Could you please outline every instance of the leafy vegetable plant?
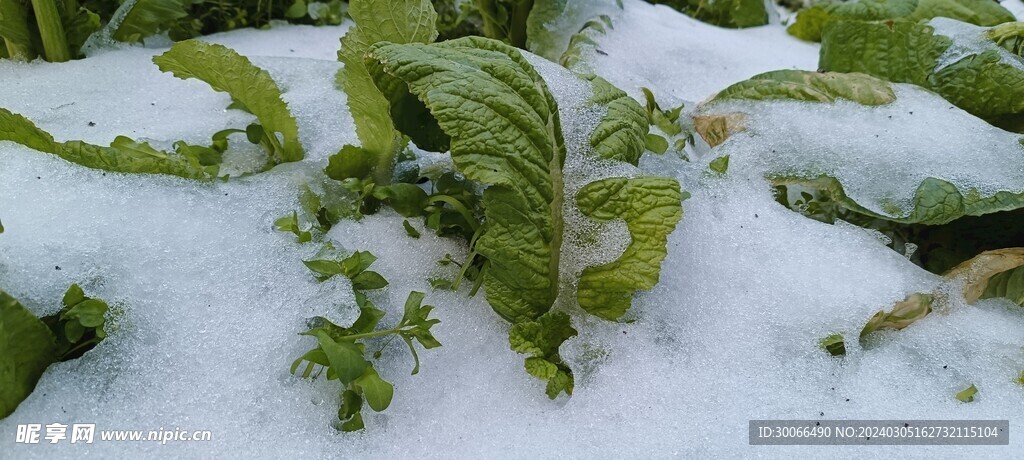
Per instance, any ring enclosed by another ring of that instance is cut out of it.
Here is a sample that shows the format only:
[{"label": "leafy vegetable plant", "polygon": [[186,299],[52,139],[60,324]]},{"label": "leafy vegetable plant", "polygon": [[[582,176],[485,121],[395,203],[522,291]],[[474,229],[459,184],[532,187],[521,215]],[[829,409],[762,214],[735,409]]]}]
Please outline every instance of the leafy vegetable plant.
[{"label": "leafy vegetable plant", "polygon": [[829,25],[823,34],[820,67],[830,71],[867,73],[890,81],[911,83],[934,91],[959,107],[1004,129],[1024,132],[1024,89],[1017,83],[1024,80],[1024,61],[1019,52],[1024,30],[1022,23],[1009,23],[988,29],[946,19],[936,19],[927,24],[904,22],[892,24],[856,21],[839,21]]},{"label": "leafy vegetable plant", "polygon": [[78,285],[72,285],[65,294],[62,301],[64,306],[58,313],[41,318],[36,317],[20,303],[5,292],[0,291],[0,369],[6,370],[0,374],[0,420],[13,413],[19,404],[30,395],[46,368],[54,363],[78,358],[101,342],[107,336],[105,316],[109,309],[107,304],[101,300],[87,297]]},{"label": "leafy vegetable plant", "polygon": [[175,44],[169,51],[153,58],[153,62],[162,70],[182,79],[196,78],[207,83],[216,91],[229,93],[235,103],[256,116],[259,122],[249,125],[244,132],[251,142],[260,144],[269,153],[270,165],[301,160],[305,154],[299,140],[297,123],[282,98],[280,89],[266,71],[255,66],[247,58],[224,46],[192,40]]},{"label": "leafy vegetable plant", "polygon": [[1014,15],[996,2],[985,0],[857,0],[846,2],[831,0],[814,4],[799,12],[795,20],[787,29],[790,34],[807,41],[821,41],[823,32],[830,23],[842,20],[855,22],[868,21],[888,21],[896,27],[938,17],[946,17],[981,26],[991,26],[1015,20]]},{"label": "leafy vegetable plant", "polygon": [[292,364],[291,372],[296,375],[302,367],[301,378],[315,378],[326,371],[325,377],[329,380],[337,380],[342,384],[341,403],[338,413],[339,428],[344,431],[354,431],[365,428],[361,411],[364,401],[373,411],[381,412],[390,405],[394,391],[393,385],[380,377],[372,362],[366,358],[368,340],[391,336],[379,350],[372,353],[373,359],[379,358],[383,349],[396,337],[406,343],[416,363],[411,374],[418,374],[420,366],[414,340],[427,350],[441,346],[429,330],[440,320],[428,318],[434,307],[421,305],[426,294],[419,292],[411,292],[406,302],[403,316],[396,326],[386,329],[376,329],[385,313],[371,302],[364,291],[379,289],[387,286],[387,281],[378,273],[366,270],[377,259],[371,253],[358,251],[342,259],[336,249],[329,244],[314,259],[304,262],[317,276],[321,282],[339,274],[351,280],[360,312],[359,317],[348,327],[340,326],[323,317],[317,317],[310,321],[312,328],[302,334],[317,338],[317,347],[307,352]]},{"label": "leafy vegetable plant", "polygon": [[50,134],[38,128],[30,121],[22,116],[0,108],[0,141],[12,141],[32,149],[58,156],[68,161],[92,168],[116,172],[169,174],[192,179],[204,179],[215,177],[219,169],[220,155],[224,146],[219,146],[216,141],[212,147],[194,146],[179,142],[175,152],[166,152],[155,149],[146,143],[140,143],[123,136],[118,136],[108,148],[75,140],[57,143]]}]

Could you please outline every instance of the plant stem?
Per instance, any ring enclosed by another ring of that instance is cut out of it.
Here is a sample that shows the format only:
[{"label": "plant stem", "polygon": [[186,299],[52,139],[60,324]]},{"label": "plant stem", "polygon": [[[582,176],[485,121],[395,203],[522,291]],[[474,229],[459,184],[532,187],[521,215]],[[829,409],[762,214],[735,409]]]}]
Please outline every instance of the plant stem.
[{"label": "plant stem", "polygon": [[61,18],[57,9],[56,0],[32,0],[32,6],[35,13],[38,26],[44,49],[46,59],[51,62],[66,62],[71,58]]},{"label": "plant stem", "polygon": [[339,340],[353,341],[362,339],[382,336],[392,334],[396,334],[400,332],[400,328],[395,328],[386,330],[376,331],[368,333],[348,335],[339,338]]},{"label": "plant stem", "polygon": [[510,28],[509,33],[509,40],[512,45],[518,48],[526,49],[527,30],[527,20],[534,4],[534,0],[520,0],[513,8]]}]

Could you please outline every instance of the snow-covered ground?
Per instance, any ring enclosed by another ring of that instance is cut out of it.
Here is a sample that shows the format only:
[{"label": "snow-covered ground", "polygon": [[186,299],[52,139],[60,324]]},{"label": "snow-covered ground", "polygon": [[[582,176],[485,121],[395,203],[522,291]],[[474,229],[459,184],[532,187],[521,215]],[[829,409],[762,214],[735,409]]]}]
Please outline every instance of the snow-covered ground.
[{"label": "snow-covered ground", "polygon": [[[574,396],[548,401],[541,383],[522,371],[522,357],[508,349],[507,326],[479,296],[430,290],[427,280],[444,254],[463,257],[462,244],[434,237],[407,238],[398,215],[388,212],[335,226],[328,237],[349,250],[370,250],[380,258],[374,267],[392,283],[375,301],[388,312],[384,323],[396,321],[409,290],[424,290],[441,323],[433,329],[444,347],[421,352],[421,373],[410,377],[411,357],[395,344],[385,353],[378,371],[395,384],[395,400],[385,413],[366,412],[365,432],[336,432],[337,389],[334,382],[295,380],[287,370],[293,359],[311,347],[312,339],[299,336],[308,316],[349,313],[347,286],[317,283],[301,262],[318,249],[271,229],[272,220],[296,208],[299,190],[342,144],[356,142],[344,95],[333,87],[338,41],[345,28],[285,26],[206,37],[234,48],[273,75],[298,119],[307,159],[247,178],[204,184],[168,177],[103,173],[6,142],[0,143],[0,286],[40,315],[56,311],[63,290],[76,281],[90,294],[116,304],[111,336],[82,358],[51,366],[29,398],[0,425],[0,459],[79,457],[86,458],[489,458],[760,457],[861,458],[881,453],[916,458],[1020,457],[1024,438],[1011,434],[1009,447],[749,447],[748,419],[1010,419],[1013,431],[1024,422],[1024,388],[1012,382],[1024,366],[1024,312],[1003,300],[949,306],[866,350],[848,339],[845,359],[830,358],[817,342],[834,331],[853,338],[871,315],[913,293],[933,289],[940,281],[859,228],[814,222],[777,204],[763,175],[778,164],[752,152],[734,152],[736,164],[725,177],[706,174],[708,155],[687,163],[673,156],[646,156],[640,167],[651,174],[674,175],[693,196],[684,202],[684,218],[670,239],[660,285],[636,298],[629,324],[609,323],[570,310],[580,334],[561,350],[577,376]],[[63,64],[0,62],[0,106],[24,115],[58,138],[108,143],[118,134],[146,139],[164,148],[176,139],[204,143],[214,131],[246,124],[250,116],[225,109],[231,99],[196,81],[182,81],[160,72],[149,59],[164,50],[134,47]],[[629,0],[613,31],[600,39],[594,70],[634,95],[642,85],[679,100],[700,101],[732,83],[771,69],[816,67],[817,47],[789,37],[779,25],[734,32],[709,26],[664,8]],[[13,443],[18,423],[95,423],[98,429],[157,429],[212,430],[213,442],[98,442],[94,444],[21,445]],[[787,121],[797,127],[841,122],[806,108]],[[556,91],[572,78],[554,66],[539,67]],[[883,149],[905,142],[935,143],[935,139],[896,136],[870,145]],[[976,402],[963,404],[952,396],[972,383],[980,389]],[[937,126],[950,126],[963,112],[930,111]],[[573,96],[560,99],[563,118],[574,115]],[[766,140],[732,144],[732,148],[761,148]]]}]

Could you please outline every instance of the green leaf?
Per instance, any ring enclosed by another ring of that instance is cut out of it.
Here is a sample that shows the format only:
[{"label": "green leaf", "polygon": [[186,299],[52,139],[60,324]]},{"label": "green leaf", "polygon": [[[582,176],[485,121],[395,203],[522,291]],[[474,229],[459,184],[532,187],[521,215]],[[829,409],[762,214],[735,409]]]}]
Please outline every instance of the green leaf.
[{"label": "green leaf", "polygon": [[396,183],[388,186],[378,187],[374,189],[373,196],[385,202],[393,208],[396,212],[405,217],[415,217],[424,215],[425,209],[429,204],[427,194],[423,189],[416,185],[403,183]]},{"label": "green leaf", "polygon": [[234,99],[244,104],[258,119],[273,144],[278,144],[277,133],[283,137],[283,145],[270,153],[274,162],[288,162],[302,160],[304,152],[299,140],[297,123],[282,98],[280,89],[267,72],[253,65],[247,58],[224,46],[193,40],[187,40],[176,44],[164,54],[154,57],[153,61],[162,71],[169,72],[182,79],[196,78],[209,84],[215,91],[226,92]]},{"label": "green leaf", "polygon": [[509,343],[514,352],[532,355],[524,361],[525,370],[531,375],[548,382],[546,392],[550,399],[555,399],[562,391],[571,396],[574,386],[574,381],[571,369],[563,362],[559,354],[559,348],[564,341],[577,335],[577,331],[572,327],[569,316],[561,312],[547,312],[534,321],[527,321],[514,324],[509,333]]},{"label": "green leaf", "polygon": [[704,22],[726,28],[739,28],[754,27],[768,24],[768,12],[764,2],[757,0],[647,0],[651,3],[665,4],[681,12]]},{"label": "green leaf", "polygon": [[[624,92],[602,78],[593,75],[590,79],[594,92],[589,104],[607,107],[607,111],[590,136],[590,143],[600,158],[622,161],[636,165],[646,148],[657,153],[664,153],[668,146],[667,141],[658,136],[648,134],[649,124],[643,107]],[[660,138],[665,148],[660,148],[660,144],[652,146],[652,136]]]},{"label": "green leaf", "polygon": [[[408,236],[417,239],[421,236],[420,232],[413,227],[408,220],[403,220],[403,226]],[[2,226],[0,226],[0,233],[2,233]]]},{"label": "green leaf", "polygon": [[720,174],[724,174],[727,172],[729,164],[729,155],[724,155],[724,156],[717,158],[709,163],[709,169],[714,172]]},{"label": "green leaf", "polygon": [[336,261],[330,260],[313,260],[303,261],[305,266],[316,273],[329,277],[342,273],[343,271],[341,264]]},{"label": "green leaf", "polygon": [[362,418],[361,413],[356,413],[351,419],[341,424],[340,429],[345,432],[351,432],[358,431],[364,429],[364,423]]},{"label": "green leaf", "polygon": [[108,305],[101,300],[95,299],[87,299],[73,306],[61,314],[61,320],[69,321],[74,320],[87,328],[97,328],[102,326],[105,321],[105,315],[108,310]]},{"label": "green leaf", "polygon": [[393,398],[394,389],[392,384],[382,379],[377,373],[372,366],[366,368],[365,373],[354,382],[362,389],[365,400],[370,407],[375,411],[379,412],[385,410],[390,404]]},{"label": "green leaf", "polygon": [[330,156],[328,165],[325,169],[325,173],[329,178],[340,181],[349,178],[359,178],[368,177],[373,169],[376,157],[374,153],[366,149],[359,147],[350,145],[346,145],[337,153]]},{"label": "green leaf", "polygon": [[260,144],[266,134],[262,126],[258,123],[252,123],[247,126],[245,131],[247,140],[253,144]]},{"label": "green leaf", "polygon": [[18,59],[26,61],[34,59],[37,54],[36,48],[33,44],[33,36],[30,31],[29,10],[21,0],[0,0],[0,32],[1,42],[5,42],[11,59]]},{"label": "green leaf", "polygon": [[31,393],[39,379],[47,367],[56,360],[56,339],[47,326],[7,293],[0,291],[0,420],[14,412],[18,405]]},{"label": "green leaf", "polygon": [[778,70],[757,75],[749,79],[732,85],[715,95],[711,102],[739,99],[744,100],[792,100],[831,103],[840,98],[871,106],[887,104],[897,99],[889,83],[869,75],[859,74],[824,73],[799,70]]},{"label": "green leaf", "polygon": [[379,42],[404,43],[430,43],[438,36],[435,26],[436,14],[429,0],[350,0],[348,13],[357,25],[349,29],[342,39],[338,59],[345,65],[338,75],[338,79],[347,97],[347,103],[354,119],[356,132],[361,144],[360,150],[344,149],[338,155],[355,155],[344,160],[331,160],[335,165],[333,178],[364,177],[370,173],[378,184],[390,184],[395,155],[403,148],[404,141],[396,131],[391,116],[391,106],[388,100],[376,87],[367,70],[364,59],[371,46]]},{"label": "green leaf", "polygon": [[588,21],[581,26],[578,32],[569,37],[568,43],[565,50],[558,59],[559,64],[567,68],[573,70],[583,57],[585,50],[597,48],[597,43],[596,39],[606,34],[608,30],[613,28],[611,17],[607,15],[600,15],[595,19]]},{"label": "green leaf", "polygon": [[844,339],[842,335],[837,333],[828,336],[820,341],[820,346],[828,352],[832,356],[844,356],[846,352]]},{"label": "green leaf", "polygon": [[838,20],[877,21],[896,19],[895,23],[911,23],[938,17],[946,17],[982,26],[991,26],[1016,20],[1012,14],[996,2],[985,0],[856,0],[847,2],[833,1],[826,1],[802,10],[797,14],[796,19],[787,29],[790,34],[802,39],[810,41],[822,40],[823,31],[832,23]]},{"label": "green leaf", "polygon": [[645,147],[646,149],[658,154],[664,154],[668,150],[669,146],[668,141],[662,136],[655,134],[647,134],[645,137]]},{"label": "green leaf", "polygon": [[579,191],[576,199],[581,212],[586,216],[603,221],[624,219],[631,236],[631,242],[621,257],[609,263],[584,269],[578,285],[578,297],[581,307],[590,313],[608,320],[617,320],[630,308],[632,296],[636,290],[653,288],[659,280],[660,266],[667,254],[667,238],[682,217],[681,203],[683,196],[677,181],[669,178],[651,177],[631,178],[608,178],[588,184]]},{"label": "green leaf", "polygon": [[90,36],[101,29],[101,21],[100,16],[85,8],[79,8],[74,13],[63,12],[62,17],[63,26],[66,39],[71,56],[76,58],[81,55],[80,50]]},{"label": "green leaf", "polygon": [[898,22],[890,24],[849,21],[836,21],[827,28],[822,38],[822,45],[819,64],[822,69],[843,72],[858,72],[875,76],[894,82],[905,82],[927,87],[929,78],[939,58],[952,43],[949,38],[933,35],[934,27],[912,22]]},{"label": "green leaf", "polygon": [[[930,25],[902,22],[894,24],[842,21],[831,24],[824,32],[819,65],[822,69],[843,72],[863,72],[895,82],[913,83],[935,92],[967,112],[1007,129],[1024,131],[1024,88],[1018,83],[1024,81],[1024,57],[1010,55],[990,34],[999,35],[997,29],[983,29],[964,24],[954,26],[967,31],[976,30],[976,37],[971,33],[949,37],[940,34]],[[947,49],[964,49],[957,52],[958,59],[948,65],[938,65]],[[979,39],[988,36],[989,40]]]},{"label": "green leaf", "polygon": [[337,342],[322,330],[318,330],[315,335],[321,348],[327,356],[331,368],[338,377],[342,384],[347,384],[355,380],[364,374],[369,364],[364,358],[362,352],[354,342],[344,341]]},{"label": "green leaf", "polygon": [[987,284],[981,298],[991,298],[1000,297],[1009,299],[1018,305],[1024,306],[1024,267],[1017,267],[1017,268],[1002,272],[992,277]]},{"label": "green leaf", "polygon": [[62,299],[63,306],[70,308],[82,302],[86,299],[84,292],[78,284],[72,284],[68,289]]},{"label": "green leaf", "polygon": [[341,263],[343,271],[342,272],[345,276],[351,279],[364,271],[378,259],[371,253],[367,251],[357,251],[345,259]]},{"label": "green leaf", "polygon": [[385,312],[377,308],[371,302],[368,301],[360,303],[360,315],[348,330],[355,334],[363,334],[372,332],[376,328],[380,321],[385,316]]},{"label": "green leaf", "polygon": [[965,197],[951,182],[934,178],[927,178],[917,187],[912,201],[913,205],[910,212],[905,215],[888,215],[872,211],[857,203],[848,196],[840,182],[833,178],[826,176],[809,179],[779,176],[771,179],[777,185],[791,185],[796,184],[820,191],[844,208],[862,215],[897,223],[910,224],[943,225],[965,216],[977,216],[1024,207],[1024,195],[1001,191],[987,197],[982,197],[969,192]]},{"label": "green leaf", "polygon": [[140,42],[145,38],[167,30],[178,20],[189,15],[186,9],[192,3],[188,0],[136,0],[124,17],[122,21],[112,35],[115,40],[123,42]]},{"label": "green leaf", "polygon": [[389,282],[376,272],[370,271],[364,271],[352,278],[352,283],[353,289],[366,290],[380,289],[386,287]]},{"label": "green leaf", "polygon": [[362,420],[360,414],[363,402],[362,396],[357,392],[351,389],[347,389],[342,392],[341,400],[341,404],[339,408],[338,415],[339,420],[356,422],[351,424],[352,430],[343,430],[346,431],[352,431],[362,429]]},{"label": "green leaf", "polygon": [[[525,22],[525,41],[523,45],[511,42],[515,46],[524,48],[551,61],[556,62],[570,48],[575,32],[585,29],[592,29],[603,34],[605,27],[610,28],[611,18],[607,15],[622,11],[622,7],[613,2],[589,0],[533,0]],[[510,1],[514,10],[520,5],[531,5],[531,3]]]},{"label": "green leaf", "polygon": [[488,186],[483,194],[486,226],[473,248],[491,264],[484,277],[488,302],[498,314],[513,322],[537,317],[549,309],[558,293],[558,264],[562,233],[562,168],[565,152],[556,105],[543,80],[516,49],[496,41],[473,36],[431,45],[412,44],[406,45],[382,44],[373,48],[369,56],[377,62],[374,78],[380,83],[390,76],[402,80],[425,105],[451,139],[451,155],[458,170],[469,179]]},{"label": "green leaf", "polygon": [[971,386],[961,391],[956,394],[956,399],[962,402],[966,403],[973,402],[974,398],[978,391],[975,385],[972,384]]},{"label": "green leaf", "polygon": [[295,19],[305,17],[307,14],[307,6],[304,0],[295,0],[290,7],[286,10],[284,14],[286,18]]}]

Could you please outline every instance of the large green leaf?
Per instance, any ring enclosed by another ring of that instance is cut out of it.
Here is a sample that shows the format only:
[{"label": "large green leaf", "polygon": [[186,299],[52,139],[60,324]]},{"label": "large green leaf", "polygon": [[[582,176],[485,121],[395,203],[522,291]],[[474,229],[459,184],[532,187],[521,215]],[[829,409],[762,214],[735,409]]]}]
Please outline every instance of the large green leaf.
[{"label": "large green leaf", "polygon": [[825,70],[833,70],[841,72],[859,72],[877,76],[895,82],[905,82],[927,87],[929,78],[939,58],[952,43],[948,38],[934,35],[934,27],[913,22],[871,23],[856,21],[835,21],[825,30],[822,40],[820,67]]},{"label": "large green leaf", "polygon": [[590,143],[600,158],[622,161],[636,165],[645,150],[645,137],[649,130],[649,123],[644,109],[639,103],[624,92],[602,78],[595,76],[590,78],[594,93],[589,103],[605,106],[608,110],[590,136]]},{"label": "large green leaf", "polygon": [[241,103],[257,117],[264,131],[272,136],[274,144],[278,142],[275,132],[283,136],[283,146],[273,153],[275,162],[288,162],[302,160],[304,152],[299,140],[297,123],[282,98],[280,89],[268,73],[252,64],[249,59],[224,46],[193,40],[187,40],[176,44],[164,54],[154,57],[153,62],[162,70],[182,79],[196,78],[209,84],[215,91],[226,92],[236,101]]},{"label": "large green leaf", "polygon": [[940,17],[947,17],[982,26],[991,26],[1015,20],[1014,15],[994,1],[988,0],[856,0],[847,2],[830,0],[802,10],[798,13],[796,19],[787,29],[789,33],[799,38],[810,41],[820,41],[823,37],[823,31],[831,22],[843,19],[862,21],[901,20],[895,22],[913,22]]},{"label": "large green leaf", "polygon": [[548,311],[557,296],[559,252],[562,240],[563,166],[565,151],[556,104],[543,80],[517,49],[494,40],[468,37],[436,44],[379,44],[369,53],[380,67],[373,73],[378,82],[390,75],[405,82],[410,92],[425,104],[444,132],[451,136],[451,155],[457,168],[469,179],[489,186],[483,194],[486,223],[474,249],[489,261],[484,280],[488,301],[497,313],[513,322],[533,319]]},{"label": "large green leaf", "polygon": [[768,24],[768,12],[763,1],[759,0],[646,0],[655,4],[664,4],[703,22],[727,28],[742,28],[759,26]]},{"label": "large green leaf", "polygon": [[584,269],[578,286],[578,297],[581,307],[590,313],[608,320],[617,320],[630,308],[632,296],[636,290],[653,288],[658,282],[662,262],[667,254],[667,238],[682,217],[681,201],[683,197],[676,179],[657,177],[636,178],[609,178],[590,183],[579,191],[576,198],[580,211],[586,216],[605,221],[620,219],[625,221],[631,236],[630,244],[619,258],[609,263]]},{"label": "large green leaf", "polygon": [[844,21],[835,22],[827,27],[824,34],[819,67],[825,70],[844,72],[864,72],[895,82],[908,82],[930,89],[970,113],[1006,128],[1021,131],[1024,114],[1024,58],[1011,53],[998,42],[1000,34],[990,34],[994,29],[986,29],[945,19],[935,19],[929,24]]},{"label": "large green leaf", "polygon": [[838,99],[845,99],[865,105],[883,105],[894,101],[896,97],[890,85],[884,81],[869,75],[857,74],[824,73],[799,70],[778,70],[757,75],[749,79],[732,85],[715,95],[713,101],[732,99],[757,100],[794,100],[831,103]]},{"label": "large green leaf", "polygon": [[0,291],[0,420],[14,412],[17,407],[32,391],[46,368],[56,360],[56,339],[48,327],[7,293]]},{"label": "large green leaf", "polygon": [[[363,177],[371,173],[378,184],[390,183],[395,157],[405,144],[392,121],[392,110],[388,99],[378,90],[366,67],[364,59],[371,46],[379,42],[404,43],[431,43],[437,36],[435,25],[437,16],[429,0],[405,0],[395,1],[373,0],[351,0],[348,13],[356,23],[342,39],[338,58],[344,65],[337,77],[346,94],[348,106],[353,116],[356,132],[361,144],[361,149],[350,147],[337,154],[346,158],[331,161],[336,165],[331,177],[338,179],[349,177]],[[396,116],[403,117],[408,115],[399,110]]]},{"label": "large green leaf", "polygon": [[64,142],[56,142],[50,134],[38,128],[30,121],[22,116],[0,108],[0,141],[13,141],[35,150],[56,155],[68,161],[92,168],[116,172],[169,174],[192,179],[205,179],[215,175],[215,169],[202,166],[196,158],[191,158],[171,152],[165,152],[154,149],[145,143],[138,143],[121,135],[108,147],[102,147],[75,140]]},{"label": "large green leaf", "polygon": [[166,30],[178,19],[188,16],[187,7],[191,5],[191,0],[136,0],[129,10],[125,15],[122,21],[112,35],[115,40],[126,42],[139,42],[145,38]]}]

